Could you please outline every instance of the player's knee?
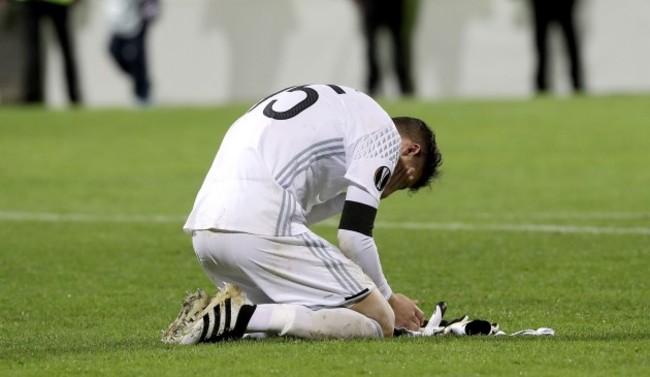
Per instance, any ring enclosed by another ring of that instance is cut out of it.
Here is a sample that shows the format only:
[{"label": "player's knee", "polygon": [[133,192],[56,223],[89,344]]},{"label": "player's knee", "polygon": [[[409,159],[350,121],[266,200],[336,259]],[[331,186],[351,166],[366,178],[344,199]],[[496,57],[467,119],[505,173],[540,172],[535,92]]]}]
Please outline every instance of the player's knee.
[{"label": "player's knee", "polygon": [[378,291],[374,291],[361,301],[354,305],[352,309],[375,321],[381,328],[384,337],[389,337],[393,335],[395,323],[395,316],[393,310],[383,296]]},{"label": "player's knee", "polygon": [[384,310],[380,318],[376,320],[381,326],[384,337],[392,337],[394,332],[395,320],[395,316],[392,308],[388,307],[388,310]]}]

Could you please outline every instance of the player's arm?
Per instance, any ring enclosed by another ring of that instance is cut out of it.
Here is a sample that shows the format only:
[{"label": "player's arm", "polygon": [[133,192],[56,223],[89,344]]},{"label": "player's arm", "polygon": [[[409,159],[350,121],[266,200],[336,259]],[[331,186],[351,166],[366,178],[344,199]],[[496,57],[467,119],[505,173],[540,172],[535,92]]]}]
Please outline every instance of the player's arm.
[{"label": "player's arm", "polygon": [[372,235],[373,228],[378,206],[378,200],[367,192],[355,186],[350,186],[345,201],[338,232],[339,247],[345,255],[359,265],[362,269],[373,281],[383,296],[387,299],[395,314],[395,326],[416,330],[422,325],[424,317],[421,309],[417,306],[417,302],[401,294],[393,292],[384,275],[377,248]]},{"label": "player's arm", "polygon": [[348,189],[340,221],[338,235],[339,247],[346,256],[359,265],[362,269],[372,280],[386,299],[391,297],[392,291],[383,273],[376,245],[372,236],[378,203],[377,199],[357,186],[351,185]]},{"label": "player's arm", "polygon": [[311,225],[320,222],[342,212],[342,209],[344,204],[346,193],[341,193],[336,197],[321,204],[313,207],[310,212],[306,214],[307,225]]}]

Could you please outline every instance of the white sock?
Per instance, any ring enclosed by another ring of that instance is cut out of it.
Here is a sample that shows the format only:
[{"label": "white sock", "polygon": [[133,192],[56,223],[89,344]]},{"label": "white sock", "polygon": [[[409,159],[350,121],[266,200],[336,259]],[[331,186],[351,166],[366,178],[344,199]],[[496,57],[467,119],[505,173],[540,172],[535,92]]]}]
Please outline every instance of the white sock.
[{"label": "white sock", "polygon": [[382,329],[377,322],[361,314],[350,309],[340,308],[313,310],[303,306],[286,304],[263,304],[257,306],[247,326],[247,332],[268,332],[277,334],[281,336],[288,335],[306,339],[345,338],[379,338],[383,337]]}]

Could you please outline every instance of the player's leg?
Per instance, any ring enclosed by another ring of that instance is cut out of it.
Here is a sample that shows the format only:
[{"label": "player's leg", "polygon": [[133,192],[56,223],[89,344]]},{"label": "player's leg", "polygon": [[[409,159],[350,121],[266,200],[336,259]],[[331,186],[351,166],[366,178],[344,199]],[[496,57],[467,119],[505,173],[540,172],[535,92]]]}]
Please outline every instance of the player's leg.
[{"label": "player's leg", "polygon": [[384,337],[388,337],[392,336],[394,332],[395,320],[395,316],[393,311],[386,299],[382,296],[378,290],[373,290],[369,295],[362,300],[352,306],[350,309],[362,314],[367,317],[372,319],[380,325]]},{"label": "player's leg", "polygon": [[178,317],[163,333],[162,341],[171,344],[187,344],[210,343],[242,338],[245,333],[275,335],[283,336],[287,335],[306,339],[347,338],[381,338],[384,331],[377,322],[353,310],[345,308],[329,308],[313,310],[304,306],[292,304],[268,304],[254,305],[249,303],[239,288],[233,285],[229,285],[207,303],[206,298],[198,293],[188,296]]},{"label": "player's leg", "polygon": [[[239,285],[258,308],[252,318],[251,328],[246,331],[268,331],[279,334],[314,338],[333,337],[338,338],[361,337],[378,337],[383,333],[392,335],[392,310],[384,298],[378,293],[374,293],[374,284],[357,265],[352,262],[330,243],[312,232],[304,233],[295,237],[261,237],[248,234],[202,232],[194,237],[194,244],[198,259],[206,272],[218,284],[220,279]],[[260,325],[265,322],[257,320],[266,316],[269,318],[266,329]]]},{"label": "player's leg", "polygon": [[333,338],[337,339],[360,338],[380,338],[384,335],[384,331],[378,322],[358,312],[345,308],[327,308],[315,310],[300,305],[288,304],[262,304],[256,306],[251,318],[246,327],[246,332],[255,333],[259,332],[283,336],[287,335],[307,339],[322,339]]},{"label": "player's leg", "polygon": [[[238,233],[197,232],[193,238],[196,253],[203,268],[218,286],[224,281],[235,283],[244,290],[255,305],[237,304],[242,302],[239,293],[229,296],[230,303],[225,303],[225,295],[213,308],[220,309],[197,322],[195,334],[199,341],[211,341],[210,334],[216,334],[213,338],[220,340],[224,338],[222,331],[213,332],[214,328],[222,329],[231,326],[230,332],[240,337],[242,331],[249,332],[263,332],[314,339],[329,338],[375,338],[392,335],[394,320],[392,310],[384,298],[376,291],[373,283],[358,267],[346,258],[334,247],[313,233],[304,234],[299,237],[271,237],[265,238]],[[246,317],[233,319],[234,315],[243,312]],[[228,326],[223,323],[225,316],[231,316]],[[213,325],[213,321],[220,322],[220,326]]]}]

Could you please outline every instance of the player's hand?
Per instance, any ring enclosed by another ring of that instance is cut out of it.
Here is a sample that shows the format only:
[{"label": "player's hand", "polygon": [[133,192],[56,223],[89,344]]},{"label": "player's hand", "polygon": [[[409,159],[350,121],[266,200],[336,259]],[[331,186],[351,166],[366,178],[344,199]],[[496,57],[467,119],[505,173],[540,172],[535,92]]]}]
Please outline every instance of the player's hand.
[{"label": "player's hand", "polygon": [[415,172],[415,168],[407,166],[403,163],[401,159],[398,159],[395,169],[381,196],[382,199],[387,197],[395,191],[407,188],[411,186],[415,180],[414,174]]},{"label": "player's hand", "polygon": [[416,331],[420,329],[424,322],[424,312],[417,306],[417,302],[402,294],[395,293],[387,300],[395,313],[395,328],[405,328],[409,330]]}]

